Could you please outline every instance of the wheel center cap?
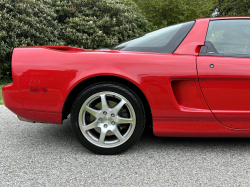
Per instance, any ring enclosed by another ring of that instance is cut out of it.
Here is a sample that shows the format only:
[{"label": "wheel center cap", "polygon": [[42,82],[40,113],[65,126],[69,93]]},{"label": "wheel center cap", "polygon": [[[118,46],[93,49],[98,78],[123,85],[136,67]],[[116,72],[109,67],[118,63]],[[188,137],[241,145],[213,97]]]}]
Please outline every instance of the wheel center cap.
[{"label": "wheel center cap", "polygon": [[112,120],[111,116],[103,116],[103,122],[107,121],[105,122],[108,123],[112,121]]}]

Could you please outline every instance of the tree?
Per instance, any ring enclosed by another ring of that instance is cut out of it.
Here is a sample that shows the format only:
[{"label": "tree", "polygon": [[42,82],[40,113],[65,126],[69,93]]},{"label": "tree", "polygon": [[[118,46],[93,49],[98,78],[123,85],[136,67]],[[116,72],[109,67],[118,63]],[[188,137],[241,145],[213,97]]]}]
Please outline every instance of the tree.
[{"label": "tree", "polygon": [[216,0],[191,0],[193,1],[187,0],[134,0],[142,10],[143,13],[145,14],[149,21],[151,21],[152,25],[155,29],[165,27],[168,25],[172,25],[178,23],[192,20],[197,18],[210,17],[211,17],[212,13],[213,12],[216,5]]},{"label": "tree", "polygon": [[11,76],[11,58],[14,47],[27,46],[52,45],[66,45],[87,48],[109,48],[117,44],[144,34],[149,31],[148,27],[149,23],[136,4],[130,0],[38,0],[0,0],[0,78],[8,76]]},{"label": "tree", "polygon": [[46,45],[64,45],[63,41],[59,38],[60,28],[56,19],[56,15],[51,7],[51,0],[44,0],[38,3],[37,1],[33,0],[2,0],[0,3],[0,68],[0,78],[4,76],[11,76],[11,57],[14,47],[23,46]]},{"label": "tree", "polygon": [[61,39],[62,37],[67,45],[72,45],[79,46],[85,48],[108,48],[130,39],[138,37],[144,34],[149,31],[148,27],[149,23],[143,15],[142,15],[140,10],[136,4],[130,0],[65,0],[57,1],[59,0],[54,0],[53,5],[55,9],[55,12],[58,16],[58,20],[63,26],[63,31],[61,34]]},{"label": "tree", "polygon": [[250,16],[250,1],[248,0],[219,0],[218,5],[216,11],[218,17],[223,16]]}]

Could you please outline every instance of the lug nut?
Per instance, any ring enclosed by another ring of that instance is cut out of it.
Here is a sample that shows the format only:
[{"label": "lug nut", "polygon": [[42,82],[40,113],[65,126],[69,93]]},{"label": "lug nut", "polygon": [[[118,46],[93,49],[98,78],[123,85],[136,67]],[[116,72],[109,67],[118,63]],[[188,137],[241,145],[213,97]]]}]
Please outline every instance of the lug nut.
[{"label": "lug nut", "polygon": [[99,122],[102,122],[102,118],[99,118]]},{"label": "lug nut", "polygon": [[112,113],[111,116],[114,117],[115,117],[115,114]]},{"label": "lug nut", "polygon": [[115,125],[115,122],[113,121],[110,123],[113,125]]},{"label": "lug nut", "polygon": [[106,124],[104,124],[104,128],[107,128],[108,125]]},{"label": "lug nut", "polygon": [[108,112],[104,111],[103,114],[106,115],[107,113]]}]

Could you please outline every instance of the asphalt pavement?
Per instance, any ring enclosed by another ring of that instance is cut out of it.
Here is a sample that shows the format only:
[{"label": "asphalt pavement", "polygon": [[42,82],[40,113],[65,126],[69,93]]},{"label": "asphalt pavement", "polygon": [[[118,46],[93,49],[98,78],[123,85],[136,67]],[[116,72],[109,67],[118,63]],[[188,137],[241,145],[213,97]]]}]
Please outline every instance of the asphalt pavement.
[{"label": "asphalt pavement", "polygon": [[66,120],[62,125],[45,124],[37,123],[28,123],[19,121],[15,115],[2,105],[0,107],[0,186],[80,186],[191,186],[250,186],[250,139],[228,138],[162,138],[156,137],[150,133],[145,133],[139,143],[129,150],[121,155],[109,156],[102,156],[93,154],[84,148],[76,139],[71,129],[70,120]]}]

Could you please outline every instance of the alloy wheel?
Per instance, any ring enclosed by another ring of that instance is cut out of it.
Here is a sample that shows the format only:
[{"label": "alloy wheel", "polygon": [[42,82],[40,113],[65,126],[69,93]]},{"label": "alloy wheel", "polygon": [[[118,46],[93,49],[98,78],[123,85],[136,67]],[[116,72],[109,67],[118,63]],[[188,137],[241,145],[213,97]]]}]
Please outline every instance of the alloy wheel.
[{"label": "alloy wheel", "polygon": [[81,131],[85,138],[90,142],[98,147],[107,148],[117,147],[125,142],[130,138],[134,131],[136,124],[136,117],[134,109],[129,101],[123,96],[119,94],[114,92],[107,91],[97,93],[89,97],[81,106],[78,118],[78,123]]}]

